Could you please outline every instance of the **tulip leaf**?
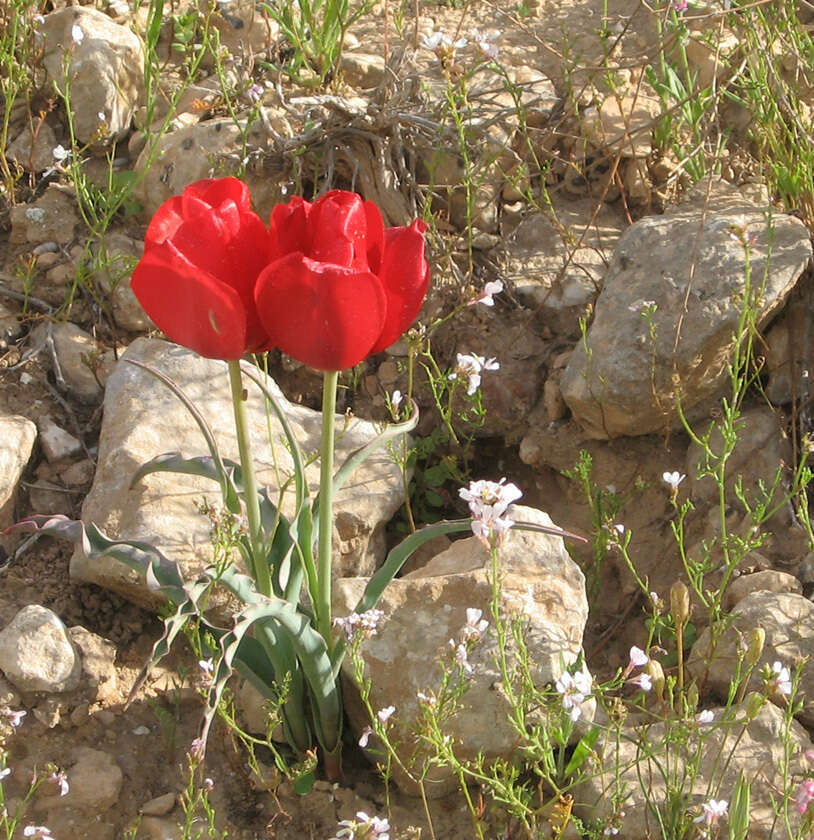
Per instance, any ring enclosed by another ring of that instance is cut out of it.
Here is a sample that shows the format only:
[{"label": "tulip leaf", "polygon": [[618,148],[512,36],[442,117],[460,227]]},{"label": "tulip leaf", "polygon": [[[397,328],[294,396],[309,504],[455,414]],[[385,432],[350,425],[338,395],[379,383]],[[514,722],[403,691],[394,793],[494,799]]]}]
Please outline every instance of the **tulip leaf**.
[{"label": "tulip leaf", "polygon": [[419,410],[416,402],[412,400],[412,413],[408,420],[397,424],[389,424],[372,440],[349,455],[334,475],[333,482],[333,492],[337,493],[356,469],[374,452],[389,441],[401,435],[405,435],[415,428],[419,419]]},{"label": "tulip leaf", "polygon": [[220,456],[212,430],[201,413],[176,383],[162,372],[152,366],[133,359],[125,359],[128,363],[136,366],[148,372],[164,384],[180,400],[190,413],[197,424],[207,444],[208,449],[217,469],[217,474],[221,483],[223,499],[229,510],[235,514],[241,509],[233,487],[229,483],[226,470]]},{"label": "tulip leaf", "polygon": [[[279,595],[284,591],[299,594],[302,581],[302,573],[297,571],[301,566],[299,547],[296,541],[297,529],[280,513],[279,508],[269,499],[267,490],[263,489],[258,492],[264,537],[267,543],[266,556],[271,569],[275,593]],[[179,452],[161,454],[142,465],[132,479],[131,486],[149,474],[163,472],[193,475],[219,481],[218,469],[211,457],[203,456],[187,458]],[[224,458],[222,463],[230,486],[238,493],[244,492],[241,465]],[[248,547],[244,540],[240,545],[246,562]],[[291,572],[285,573],[286,560],[291,564]]]},{"label": "tulip leaf", "polygon": [[258,592],[251,578],[229,566],[219,580],[248,606],[240,612],[240,619],[253,622],[272,618],[284,631],[300,663],[308,686],[314,712],[313,719],[317,736],[325,749],[330,752],[335,749],[341,729],[341,705],[336,681],[325,641],[312,625],[310,617],[299,611],[290,603],[274,596],[267,597]]}]

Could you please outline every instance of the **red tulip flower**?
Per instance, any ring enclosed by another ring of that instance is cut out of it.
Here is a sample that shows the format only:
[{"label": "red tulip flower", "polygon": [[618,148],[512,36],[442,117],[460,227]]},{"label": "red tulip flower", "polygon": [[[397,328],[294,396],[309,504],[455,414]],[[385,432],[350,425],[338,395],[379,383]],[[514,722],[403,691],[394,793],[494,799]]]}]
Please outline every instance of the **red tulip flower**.
[{"label": "red tulip flower", "polygon": [[424,222],[417,220],[408,226],[385,229],[377,206],[347,191],[330,191],[312,204],[296,196],[289,204],[275,206],[270,219],[271,260],[258,279],[254,294],[260,321],[272,344],[292,357],[318,370],[331,371],[346,369],[395,342],[404,333],[418,314],[429,284],[429,270],[424,255]]},{"label": "red tulip flower", "polygon": [[270,236],[262,220],[252,209],[248,187],[235,177],[199,181],[187,186],[182,195],[171,198],[158,209],[146,232],[144,254],[132,275],[131,288],[147,314],[170,339],[211,359],[238,360],[247,352],[270,349],[269,339],[259,320],[254,299],[255,283],[272,255]]}]

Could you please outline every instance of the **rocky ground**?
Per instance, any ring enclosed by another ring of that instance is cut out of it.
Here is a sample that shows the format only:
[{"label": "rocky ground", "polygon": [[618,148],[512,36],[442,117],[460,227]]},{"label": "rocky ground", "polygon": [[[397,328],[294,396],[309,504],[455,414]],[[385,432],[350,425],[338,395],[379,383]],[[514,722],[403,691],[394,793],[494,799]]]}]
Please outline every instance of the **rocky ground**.
[{"label": "rocky ground", "polygon": [[[504,282],[494,306],[468,305],[433,334],[433,357],[450,370],[460,352],[498,359],[500,370],[482,374],[484,416],[466,453],[450,451],[474,478],[508,478],[523,490],[523,516],[589,536],[598,516],[570,472],[587,451],[604,516],[625,526],[638,576],[663,598],[683,570],[671,528],[676,516],[663,472],[687,473],[677,497],[695,504],[686,521],[685,548],[697,557],[721,529],[716,489],[698,472],[699,450],[678,421],[676,397],[701,435],[718,415],[744,299],[752,305],[764,367],[744,400],[740,438],[729,464],[729,487],[740,474],[747,495],[779,478],[763,537],[740,566],[727,598],[737,620],[702,686],[708,707],[724,700],[738,635],[760,622],[767,630],[767,661],[806,656],[814,631],[814,555],[796,509],[782,497],[807,452],[811,342],[811,241],[807,224],[772,197],[746,140],[749,115],[733,107],[721,115],[736,139],[719,159],[719,172],[693,184],[674,154],[657,146],[654,135],[665,107],[644,76],[668,13],[634,2],[584,2],[447,6],[375,7],[351,27],[334,85],[324,89],[293,82],[267,69],[287,49],[275,23],[248,2],[220,2],[210,18],[223,51],[202,60],[189,86],[183,83],[194,55],[170,49],[182,41],[182,8],[166,15],[155,47],[162,74],[145,78],[143,55],[148,10],[112,2],[98,7],[49,4],[33,27],[33,89],[9,111],[6,156],[19,176],[0,213],[0,525],[33,513],[81,514],[119,537],[153,540],[191,572],[210,558],[209,523],[194,505],[213,491],[203,481],[152,476],[130,488],[137,466],[166,450],[203,451],[196,427],[167,391],[121,358],[147,361],[171,374],[210,420],[225,451],[233,446],[224,371],[160,340],[128,288],[147,221],[161,203],[198,178],[237,172],[248,181],[261,216],[287,196],[335,187],[355,189],[379,204],[388,224],[404,224],[431,202],[433,286],[419,320],[427,324],[478,295],[487,281]],[[32,773],[51,762],[68,772],[69,794],[47,781],[30,802],[23,824],[47,824],[56,838],[180,838],[186,753],[201,720],[196,658],[181,645],[126,706],[127,697],[161,629],[151,594],[116,563],[93,563],[63,542],[5,537],[0,600],[0,706],[27,711],[20,728],[7,734],[6,808],[20,805]],[[215,730],[206,762],[218,824],[234,838],[328,837],[356,811],[389,815],[400,836],[471,837],[471,822],[460,795],[438,778],[431,836],[421,801],[392,785],[389,794],[355,742],[366,720],[348,688],[349,735],[343,783],[318,782],[307,798],[297,797],[267,763],[259,780],[225,728]],[[641,641],[646,597],[616,550],[597,559],[592,546],[517,535],[507,566],[505,604],[531,619],[540,683],[553,682],[583,648],[587,667],[600,679],[626,663],[629,646]],[[463,623],[466,607],[488,607],[484,553],[472,538],[438,543],[388,593],[389,626],[368,650],[377,706],[415,707],[415,693],[436,679],[435,655]],[[382,456],[336,502],[337,608],[346,612],[395,537],[404,490],[398,469]],[[404,341],[349,375],[339,402],[354,415],[343,446],[367,439],[386,416],[386,395],[407,387]],[[453,732],[469,750],[500,757],[512,748],[485,648],[479,651],[469,717]],[[690,18],[687,54],[700,80],[725,79],[724,59],[737,63],[736,23],[714,5]],[[320,378],[291,360],[271,354],[271,373],[288,399],[289,415],[306,440],[315,440]],[[738,768],[778,764],[767,744],[779,725],[773,705],[761,713]],[[809,668],[793,739],[800,753],[810,746],[814,686]],[[423,439],[441,425],[428,386],[418,383]],[[466,515],[453,481],[433,488],[446,515]],[[434,31],[469,39],[454,55],[431,47]],[[745,536],[751,527],[733,494],[726,527]],[[770,806],[758,797],[755,836],[770,836]],[[601,771],[598,786],[581,792],[583,805],[604,801]],[[118,207],[105,200],[130,179],[135,184]],[[623,837],[650,837],[651,826],[630,822]],[[698,610],[696,659],[703,660],[704,616]],[[254,431],[265,435],[266,418],[257,400]],[[65,75],[70,79],[71,130],[63,97]],[[249,720],[257,702],[242,696],[239,704]],[[409,679],[388,663],[414,662]],[[263,480],[274,486],[273,465],[265,458]],[[710,31],[721,37],[719,51],[709,48]]]}]

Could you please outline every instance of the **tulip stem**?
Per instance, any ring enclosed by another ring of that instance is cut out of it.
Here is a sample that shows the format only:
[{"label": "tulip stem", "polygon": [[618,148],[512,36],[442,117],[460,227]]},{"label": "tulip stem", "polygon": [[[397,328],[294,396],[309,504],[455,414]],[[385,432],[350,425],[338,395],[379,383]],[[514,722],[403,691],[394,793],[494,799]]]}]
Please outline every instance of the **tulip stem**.
[{"label": "tulip stem", "polygon": [[322,434],[320,464],[321,468],[318,513],[318,582],[317,629],[323,637],[329,650],[331,649],[331,590],[332,568],[332,515],[336,395],[338,379],[338,371],[325,371],[323,381],[322,420]]},{"label": "tulip stem", "polygon": [[257,481],[253,462],[246,404],[247,397],[244,391],[239,361],[229,359],[228,366],[238,445],[242,474],[243,492],[249,529],[250,561],[251,566],[250,571],[258,590],[265,595],[271,595],[271,583],[269,570],[264,551]]}]

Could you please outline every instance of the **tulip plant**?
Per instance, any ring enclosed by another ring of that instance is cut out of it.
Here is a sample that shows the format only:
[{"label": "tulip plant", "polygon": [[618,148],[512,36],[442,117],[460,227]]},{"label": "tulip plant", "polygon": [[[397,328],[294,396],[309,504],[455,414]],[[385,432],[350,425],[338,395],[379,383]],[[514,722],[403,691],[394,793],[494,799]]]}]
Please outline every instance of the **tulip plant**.
[{"label": "tulip plant", "polygon": [[[333,190],[312,203],[298,197],[273,209],[268,228],[252,209],[247,185],[232,177],[196,182],[160,207],[146,231],[144,254],[133,273],[131,287],[148,315],[168,337],[206,357],[227,361],[240,461],[223,460],[205,419],[176,386],[159,371],[147,368],[177,394],[194,416],[208,444],[209,457],[185,458],[176,453],[161,455],[141,467],[132,482],[159,471],[193,474],[217,481],[228,512],[245,517],[249,525],[238,546],[247,574],[235,564],[208,568],[200,579],[186,582],[178,566],[150,544],[110,538],[95,526],[58,516],[35,516],[13,527],[45,531],[77,541],[90,557],[112,556],[143,574],[147,585],[174,606],[144,674],[168,652],[173,640],[192,621],[220,647],[197,748],[201,754],[228,679],[236,669],[272,702],[280,703],[284,732],[291,746],[304,757],[319,743],[326,772],[334,778],[339,774],[342,722],[339,671],[345,651],[345,638],[331,634],[332,494],[375,448],[415,427],[418,417],[416,407],[407,421],[390,427],[334,470],[334,423],[338,373],[395,342],[416,318],[428,288],[429,272],[424,253],[424,222],[385,229],[377,207],[352,193]],[[324,373],[319,493],[310,499],[302,452],[273,393],[239,360],[248,353],[261,353],[274,347]],[[255,477],[242,376],[246,374],[256,383],[281,425],[294,461],[294,514],[288,520]],[[436,523],[409,536],[392,550],[368,584],[355,612],[370,611],[407,558],[425,541],[437,535],[470,529],[469,519]],[[231,627],[222,627],[205,608],[209,589],[221,585],[241,603]]]}]

